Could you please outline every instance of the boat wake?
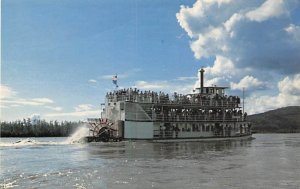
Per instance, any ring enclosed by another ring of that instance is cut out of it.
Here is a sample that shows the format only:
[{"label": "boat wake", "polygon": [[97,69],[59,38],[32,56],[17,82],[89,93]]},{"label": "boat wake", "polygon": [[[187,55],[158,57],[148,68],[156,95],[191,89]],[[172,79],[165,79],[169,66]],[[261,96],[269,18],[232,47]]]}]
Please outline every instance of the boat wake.
[{"label": "boat wake", "polygon": [[2,183],[0,184],[0,188],[13,188],[19,186],[19,185],[14,184],[18,181],[14,181],[12,182],[6,183]]},{"label": "boat wake", "polygon": [[43,145],[60,145],[75,144],[84,143],[84,137],[86,137],[87,136],[89,131],[87,127],[85,126],[81,126],[70,136],[65,140],[63,141],[58,142],[52,141],[40,141],[36,139],[36,140],[31,138],[19,139],[17,141],[3,142],[3,138],[0,143],[0,147],[20,147],[24,146]]},{"label": "boat wake", "polygon": [[21,139],[11,143],[12,142],[1,142],[0,145],[2,147],[11,147],[16,146],[14,147],[22,146],[35,145],[39,143],[39,142],[36,141],[32,139],[28,138],[24,139]]}]

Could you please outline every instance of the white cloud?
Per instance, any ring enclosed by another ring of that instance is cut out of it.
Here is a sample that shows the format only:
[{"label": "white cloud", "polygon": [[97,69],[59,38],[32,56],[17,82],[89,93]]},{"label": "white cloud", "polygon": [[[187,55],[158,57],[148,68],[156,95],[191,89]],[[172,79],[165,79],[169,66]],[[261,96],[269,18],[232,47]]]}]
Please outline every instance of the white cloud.
[{"label": "white cloud", "polygon": [[266,88],[266,84],[264,82],[260,81],[256,78],[252,77],[254,76],[248,76],[248,75],[246,76],[239,81],[241,82],[237,83],[231,82],[230,85],[233,90],[243,90],[243,88],[247,90],[251,89],[252,90],[262,89]]},{"label": "white cloud", "polygon": [[292,11],[300,4],[293,0],[289,1],[277,0],[266,0],[248,1],[240,0],[230,1],[219,4],[215,1],[197,0],[192,7],[182,6],[176,16],[180,25],[187,33],[190,38],[190,47],[194,54],[195,58],[200,60],[204,58],[215,58],[219,56],[225,57],[233,63],[236,68],[247,67],[260,70],[275,71],[282,73],[294,74],[300,71],[300,66],[297,65],[300,58],[300,40],[293,39],[299,39],[300,33],[298,28],[292,21],[298,22],[299,18],[295,17],[287,20],[288,16],[293,16]]},{"label": "white cloud", "polygon": [[219,6],[223,4],[231,3],[233,1],[231,0],[204,0],[202,1],[208,4],[213,4],[217,3],[218,5]]},{"label": "white cloud", "polygon": [[52,118],[57,118],[62,117],[64,119],[75,118],[73,117],[80,119],[85,119],[89,117],[92,118],[99,118],[101,114],[100,108],[99,110],[95,110],[81,111],[69,112],[53,113],[45,114],[45,117]]},{"label": "white cloud", "polygon": [[236,13],[234,13],[224,24],[224,26],[227,32],[230,32],[232,30],[236,23],[243,19],[244,17],[243,15]]},{"label": "white cloud", "polygon": [[[51,99],[46,97],[34,98],[22,98],[16,95],[18,93],[14,91],[14,90],[7,86],[3,85],[1,85],[1,95],[0,102],[1,112],[3,116],[6,115],[6,117],[8,112],[13,111],[20,116],[27,117],[27,113],[33,110],[32,107],[38,108],[42,108],[46,110],[62,111],[62,107],[56,106],[54,106],[55,102]],[[20,115],[22,114],[22,108],[25,109],[24,115]],[[18,117],[21,118],[23,117]]]},{"label": "white cloud", "polygon": [[[278,87],[281,93],[283,94],[287,94],[295,96],[299,96],[300,99],[300,74],[296,74],[295,76],[291,78],[292,77],[286,77],[281,81],[278,83]],[[299,104],[300,106],[300,103]]]},{"label": "white cloud", "polygon": [[225,57],[217,55],[213,65],[214,66],[205,68],[205,72],[210,75],[216,76],[225,75],[234,75],[236,73],[236,69],[232,61],[229,59]]},{"label": "white cloud", "polygon": [[187,94],[192,93],[194,88],[195,88],[193,83],[187,84],[177,84],[177,85],[175,84],[171,87],[169,89],[169,93],[172,94],[175,92],[181,94]]},{"label": "white cloud", "polygon": [[158,92],[161,91],[168,93],[171,95],[172,94],[175,92],[182,94],[184,94],[191,93],[194,88],[194,84],[195,80],[198,80],[197,77],[179,77],[179,78],[168,81],[162,80],[164,81],[136,81],[134,86],[131,87],[133,88],[137,88],[141,90],[150,90]]},{"label": "white cloud", "polygon": [[193,26],[188,23],[188,20],[193,19],[202,18],[204,15],[203,7],[203,3],[200,1],[196,1],[196,2],[193,7],[193,8],[188,7],[184,6],[181,6],[180,12],[176,14],[177,19],[182,28],[184,28],[190,37],[193,37],[194,35],[193,28],[190,27]]},{"label": "white cloud", "polygon": [[1,99],[0,103],[10,104],[10,106],[20,105],[37,106],[42,106],[47,104],[51,104],[54,103],[53,100],[52,100],[48,98],[35,98],[31,99],[17,98],[11,98],[9,99]]},{"label": "white cloud", "polygon": [[1,83],[0,88],[0,99],[10,98],[15,96],[16,94],[16,92],[14,90],[9,87],[5,85],[2,85]]},{"label": "white cloud", "polygon": [[261,6],[253,10],[246,13],[246,16],[249,20],[254,21],[261,22],[269,19],[274,17],[278,17],[284,14],[287,14],[288,12],[285,6],[284,0],[266,0]]},{"label": "white cloud", "polygon": [[50,113],[46,113],[44,116],[49,119],[66,120],[85,120],[88,118],[99,118],[101,115],[101,111],[99,107],[99,109],[95,109],[95,106],[94,106],[90,104],[80,104],[75,107],[74,106],[74,111],[68,112]]},{"label": "white cloud", "polygon": [[167,81],[159,81],[153,82],[141,81],[137,81],[133,87],[134,88],[142,89],[147,90],[151,90],[164,89],[164,88],[168,87],[168,85]]},{"label": "white cloud", "polygon": [[82,104],[78,105],[76,108],[75,106],[75,111],[78,112],[86,111],[90,111],[94,106],[90,104]]},{"label": "white cloud", "polygon": [[262,95],[262,96],[255,94],[246,99],[246,108],[247,110],[250,114],[259,113],[270,110],[287,106],[299,106],[300,104],[300,74],[297,74],[292,77],[286,77],[282,80],[278,82],[278,87],[279,93],[276,95]]},{"label": "white cloud", "polygon": [[11,107],[21,107],[21,105],[15,104],[11,105],[9,106]]},{"label": "white cloud", "polygon": [[290,24],[289,26],[285,28],[285,30],[288,34],[292,36],[292,40],[295,40],[300,41],[300,26],[294,25],[295,24]]},{"label": "white cloud", "polygon": [[222,27],[219,27],[215,28],[210,28],[206,33],[200,34],[198,35],[198,39],[192,42],[191,43],[191,48],[194,52],[194,54],[197,59],[206,58],[210,57],[213,54],[215,54],[219,52],[226,52],[230,50],[228,46],[226,46],[225,42],[227,37],[225,32],[223,28]]},{"label": "white cloud", "polygon": [[18,107],[22,105],[36,106],[40,106],[53,103],[55,102],[51,99],[45,97],[39,98],[33,98],[29,99],[21,98],[16,96],[17,92],[15,91],[11,88],[5,85],[0,85],[0,89],[1,95],[0,102],[2,107]]},{"label": "white cloud", "polygon": [[45,108],[56,111],[62,111],[62,107],[56,106],[45,106]]},{"label": "white cloud", "polygon": [[97,80],[93,79],[89,79],[89,81],[87,82],[93,83],[97,83]]},{"label": "white cloud", "polygon": [[9,106],[5,105],[4,106],[1,102],[0,104],[0,111],[5,108],[9,108]]},{"label": "white cloud", "polygon": [[[233,1],[229,0],[199,0],[194,3],[193,7],[184,6],[182,5],[180,9],[179,13],[176,14],[176,17],[181,27],[184,28],[187,33],[191,38],[199,36],[198,35],[198,34],[206,30],[205,28],[199,27],[199,25],[197,24],[204,25],[211,27],[213,26],[211,19],[213,19],[217,17],[223,17],[225,16],[219,13],[223,13],[221,11],[217,11],[212,14],[208,14],[209,10],[213,9],[216,7],[218,8],[215,8],[219,10],[223,9],[223,5],[229,4]],[[214,6],[214,5],[218,5],[219,6]],[[218,12],[218,14],[214,13]],[[190,24],[193,23],[195,24]]]},{"label": "white cloud", "polygon": [[54,101],[48,98],[34,98],[30,100],[33,100],[31,101],[37,102],[42,104],[53,103],[54,103]]},{"label": "white cloud", "polygon": [[183,33],[177,36],[176,37],[177,39],[181,39],[185,34]]}]

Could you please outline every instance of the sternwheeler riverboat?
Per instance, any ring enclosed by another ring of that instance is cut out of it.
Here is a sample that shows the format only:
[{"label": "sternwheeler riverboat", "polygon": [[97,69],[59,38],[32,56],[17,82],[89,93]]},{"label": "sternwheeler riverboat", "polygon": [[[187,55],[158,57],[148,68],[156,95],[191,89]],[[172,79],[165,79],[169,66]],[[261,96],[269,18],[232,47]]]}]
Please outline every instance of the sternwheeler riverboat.
[{"label": "sternwheeler riverboat", "polygon": [[[88,118],[88,124],[90,131],[90,135],[85,139],[89,142],[131,140],[150,140],[156,142],[184,141],[219,140],[227,140],[246,139],[251,137],[251,123],[247,121],[247,114],[242,110],[241,103],[241,99],[237,96],[228,96],[224,93],[227,87],[220,87],[216,86],[204,87],[204,68],[200,70],[200,86],[194,90],[193,94],[181,94],[175,93],[170,95],[163,92],[145,91],[130,88],[117,90],[107,93],[106,96],[103,110],[101,114],[101,118]],[[116,85],[117,76],[113,76],[113,81]]]}]

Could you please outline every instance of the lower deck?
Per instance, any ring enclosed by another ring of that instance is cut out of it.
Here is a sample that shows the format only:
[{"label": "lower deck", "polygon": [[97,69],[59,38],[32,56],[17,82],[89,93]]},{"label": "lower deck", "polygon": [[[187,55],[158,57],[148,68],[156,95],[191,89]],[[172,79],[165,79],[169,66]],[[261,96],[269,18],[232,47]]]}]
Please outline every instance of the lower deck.
[{"label": "lower deck", "polygon": [[143,122],[125,121],[123,126],[123,133],[121,134],[124,139],[185,139],[206,138],[237,137],[242,136],[251,135],[251,125],[247,122],[232,122],[216,123],[212,122],[200,123],[195,122],[189,123],[173,123],[151,122]]}]

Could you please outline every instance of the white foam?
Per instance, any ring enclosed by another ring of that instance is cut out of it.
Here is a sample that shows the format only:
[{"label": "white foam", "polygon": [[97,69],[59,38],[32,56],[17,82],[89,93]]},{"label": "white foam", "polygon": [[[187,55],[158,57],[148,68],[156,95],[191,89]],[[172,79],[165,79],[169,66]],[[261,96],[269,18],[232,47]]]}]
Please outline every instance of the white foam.
[{"label": "white foam", "polygon": [[84,138],[84,137],[88,136],[89,132],[89,130],[86,126],[82,125],[84,126],[79,127],[73,134],[64,141],[65,144],[67,144],[82,143]]},{"label": "white foam", "polygon": [[31,144],[35,144],[38,142],[32,139],[28,138],[27,139],[19,140],[14,143],[16,145],[24,145]]},{"label": "white foam", "polygon": [[8,147],[13,146],[11,147],[15,146],[16,147],[21,146],[34,145],[40,143],[32,139],[28,138],[25,139],[21,139],[16,141],[12,143],[2,143],[1,141],[0,146],[3,147]]},{"label": "white foam", "polygon": [[0,188],[6,188],[4,189],[8,188],[12,188],[18,186],[20,186],[15,184],[16,182],[17,181],[12,181],[14,182],[0,184]]},{"label": "white foam", "polygon": [[46,141],[37,141],[33,139],[29,138],[24,139],[20,139],[14,142],[0,142],[0,147],[20,147],[24,146],[41,145],[61,145],[70,144],[83,143],[84,141],[84,137],[88,136],[89,132],[89,130],[86,126],[82,125],[84,126],[79,127],[73,134],[64,141],[60,142]]}]

